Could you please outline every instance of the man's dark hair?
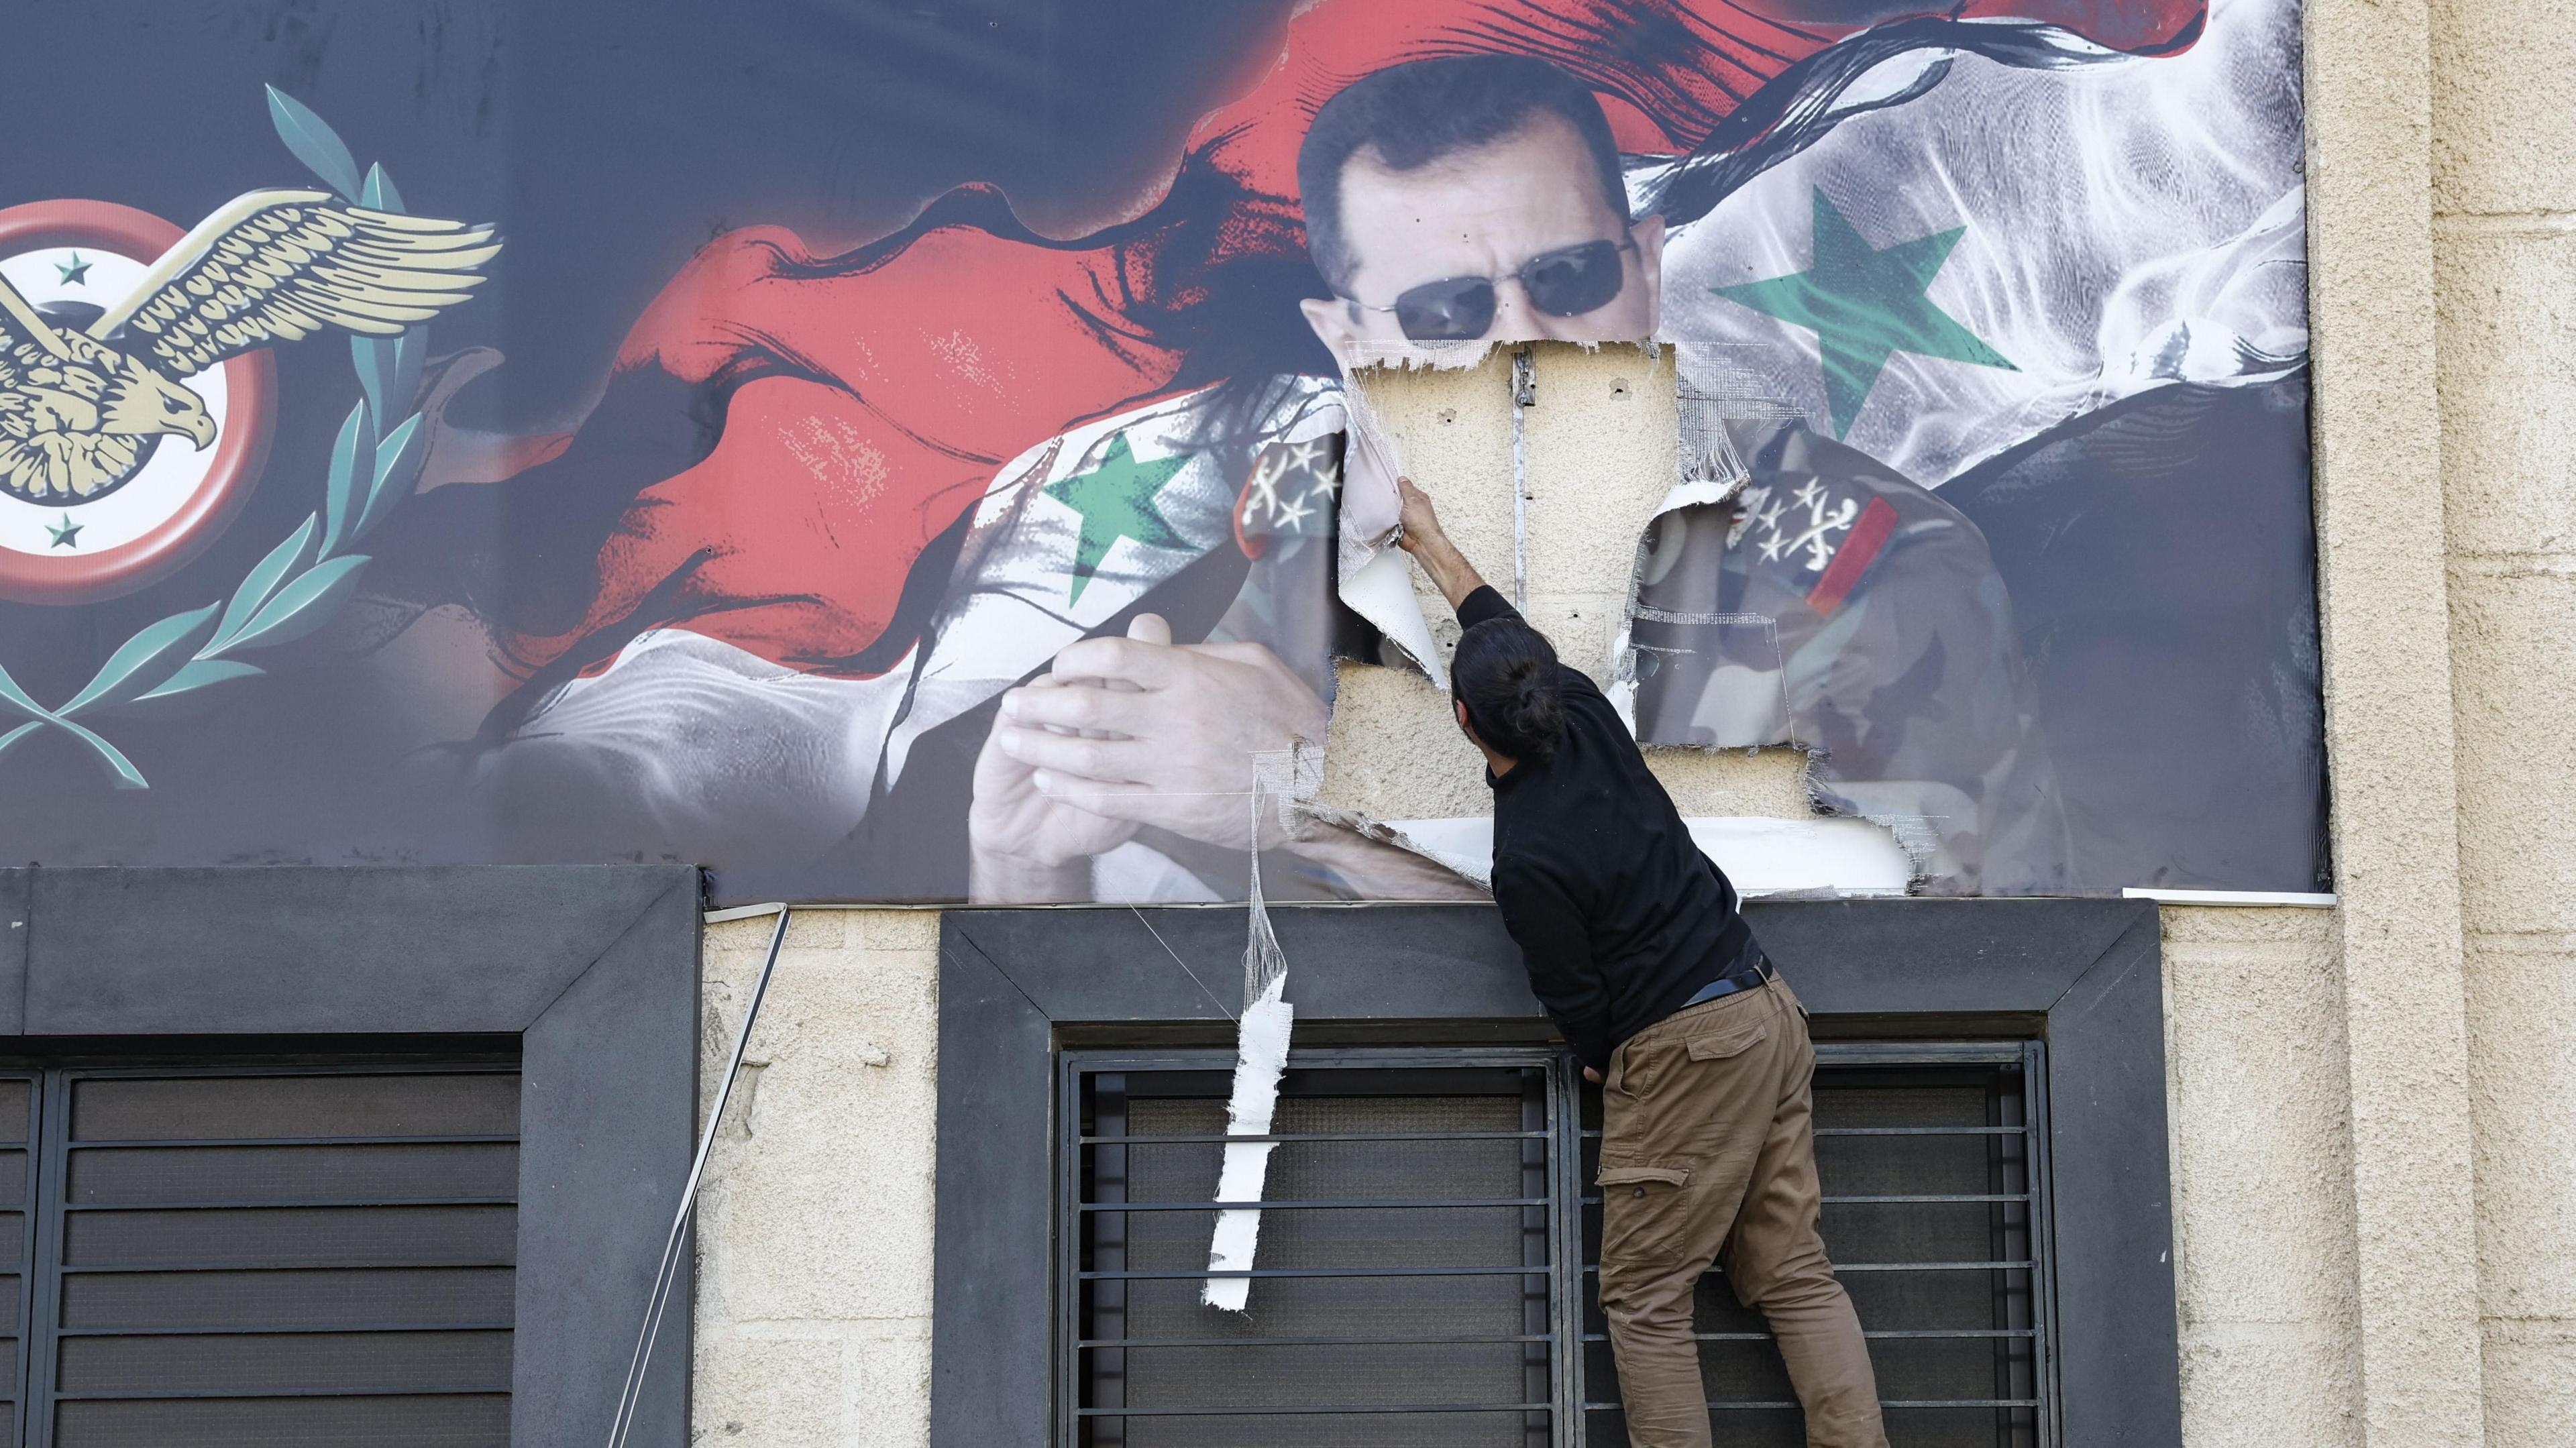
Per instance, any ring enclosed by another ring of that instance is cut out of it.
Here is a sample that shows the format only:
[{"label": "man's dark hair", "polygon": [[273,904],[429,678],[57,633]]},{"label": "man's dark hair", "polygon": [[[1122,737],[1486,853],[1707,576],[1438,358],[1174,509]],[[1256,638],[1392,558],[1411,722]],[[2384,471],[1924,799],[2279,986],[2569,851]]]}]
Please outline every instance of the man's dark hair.
[{"label": "man's dark hair", "polygon": [[1384,167],[1403,173],[1513,135],[1539,115],[1559,115],[1575,129],[1594,159],[1605,201],[1623,222],[1631,217],[1616,144],[1603,109],[1589,88],[1555,65],[1533,57],[1488,55],[1414,61],[1374,72],[1338,92],[1319,110],[1301,146],[1297,167],[1309,248],[1318,268],[1337,290],[1345,285],[1354,265],[1341,228],[1341,178],[1352,156],[1367,148]]},{"label": "man's dark hair", "polygon": [[1465,630],[1452,661],[1452,696],[1464,703],[1475,734],[1491,749],[1515,760],[1543,760],[1551,756],[1564,730],[1559,661],[1547,638],[1517,616],[1489,619]]}]

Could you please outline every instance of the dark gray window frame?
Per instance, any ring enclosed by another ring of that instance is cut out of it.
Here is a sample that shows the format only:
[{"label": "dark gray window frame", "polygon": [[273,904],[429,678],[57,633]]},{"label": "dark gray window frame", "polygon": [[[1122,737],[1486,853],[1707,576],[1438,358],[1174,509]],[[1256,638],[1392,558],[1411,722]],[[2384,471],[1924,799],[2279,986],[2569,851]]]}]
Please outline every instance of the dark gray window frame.
[{"label": "dark gray window frame", "polygon": [[[511,1441],[518,1446],[604,1443],[695,1146],[701,885],[695,868],[663,866],[0,869],[0,1052],[35,1051],[83,1040],[337,1039],[516,1036],[523,1074]],[[680,1448],[687,1440],[691,1312],[685,1272],[661,1333],[631,1442],[642,1448]]]},{"label": "dark gray window frame", "polygon": [[[2048,1041],[2049,1144],[2055,1221],[2084,1227],[2059,1236],[2054,1259],[2058,1399],[2065,1443],[2171,1448],[2180,1443],[2178,1338],[2174,1306],[2159,920],[2152,901],[2102,900],[1906,900],[1756,903],[1748,912],[1761,939],[1815,1016],[1818,1036],[2037,1039]],[[1238,993],[1244,926],[1240,909],[952,910],[942,923],[932,1442],[938,1448],[1049,1442],[1052,1418],[1056,1054],[1062,1045],[1224,1040],[1229,1024],[1210,992]],[[1526,1042],[1546,1035],[1511,942],[1489,906],[1274,907],[1273,920],[1290,964],[1301,1042]]]}]

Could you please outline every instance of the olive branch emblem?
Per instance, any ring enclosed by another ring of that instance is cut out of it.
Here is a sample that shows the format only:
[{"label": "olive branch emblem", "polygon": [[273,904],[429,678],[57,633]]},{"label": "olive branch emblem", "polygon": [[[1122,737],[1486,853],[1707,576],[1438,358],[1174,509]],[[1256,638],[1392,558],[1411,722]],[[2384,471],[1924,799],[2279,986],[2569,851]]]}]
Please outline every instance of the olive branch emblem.
[{"label": "olive branch emblem", "polygon": [[[86,720],[136,713],[207,688],[266,672],[240,656],[303,639],[339,616],[372,559],[358,548],[414,489],[427,449],[418,411],[388,425],[391,412],[409,407],[418,390],[426,348],[426,325],[414,325],[395,336],[351,335],[350,348],[362,394],[339,431],[328,461],[322,506],[256,564],[224,600],[149,623],[111,653],[87,684],[56,707],[41,705],[0,666],[0,723],[15,714],[24,720],[0,734],[0,755],[46,728],[64,730],[87,746],[121,789],[148,789],[148,780],[126,755]],[[380,164],[370,165],[362,177],[344,140],[310,108],[270,86],[267,96],[272,121],[286,148],[342,202],[355,204],[388,226],[407,216],[402,198]],[[177,337],[189,318],[156,318]],[[291,340],[304,331],[283,331],[279,340]]]}]

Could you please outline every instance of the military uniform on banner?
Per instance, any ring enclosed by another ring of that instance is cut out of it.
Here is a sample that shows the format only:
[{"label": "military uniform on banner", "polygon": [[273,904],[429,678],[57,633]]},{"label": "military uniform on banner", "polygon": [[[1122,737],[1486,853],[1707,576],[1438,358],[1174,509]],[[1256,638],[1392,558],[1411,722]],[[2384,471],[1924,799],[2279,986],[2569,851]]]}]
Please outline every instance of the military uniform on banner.
[{"label": "military uniform on banner", "polygon": [[1823,810],[1875,820],[1893,829],[1931,890],[1950,894],[2048,893],[2067,880],[2068,840],[2007,594],[1977,527],[1934,494],[1866,456],[1790,420],[1729,425],[1750,477],[1730,500],[1663,514],[1648,537],[1630,640],[1639,738],[1720,748],[1789,744],[1810,751],[1809,792]]}]

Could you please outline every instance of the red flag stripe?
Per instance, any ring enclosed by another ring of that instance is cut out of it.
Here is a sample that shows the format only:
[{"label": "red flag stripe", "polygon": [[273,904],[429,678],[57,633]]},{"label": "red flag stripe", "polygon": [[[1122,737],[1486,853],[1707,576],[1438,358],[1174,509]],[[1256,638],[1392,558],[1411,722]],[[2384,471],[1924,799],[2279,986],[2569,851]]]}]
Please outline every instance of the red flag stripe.
[{"label": "red flag stripe", "polygon": [[1855,523],[1844,543],[1807,598],[1808,605],[1820,614],[1830,614],[1849,596],[1892,534],[1897,522],[1897,510],[1883,498],[1873,498]]}]

